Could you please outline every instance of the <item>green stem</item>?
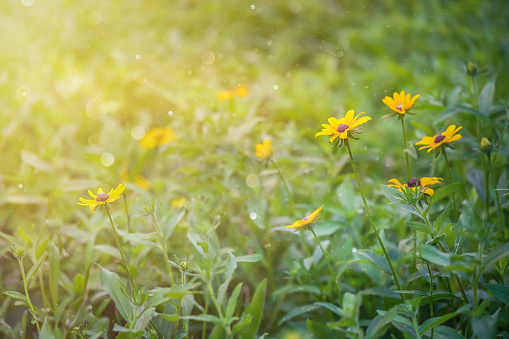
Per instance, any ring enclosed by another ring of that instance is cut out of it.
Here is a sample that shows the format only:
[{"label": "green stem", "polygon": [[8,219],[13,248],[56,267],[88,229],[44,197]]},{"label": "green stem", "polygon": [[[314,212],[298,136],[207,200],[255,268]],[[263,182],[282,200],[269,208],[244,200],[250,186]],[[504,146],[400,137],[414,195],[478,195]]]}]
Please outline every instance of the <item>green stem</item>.
[{"label": "green stem", "polygon": [[415,333],[416,333],[416,339],[420,339],[421,337],[419,330],[418,322],[417,321],[416,316],[417,315],[413,314],[412,319],[413,324]]},{"label": "green stem", "polygon": [[[351,150],[348,139],[345,139],[345,143],[347,147],[349,154],[352,166],[360,192],[370,224],[382,249],[391,270],[394,280],[399,291],[402,291],[398,278],[394,269],[388,253],[383,243],[382,239],[381,239],[372,219],[371,215],[363,190],[360,180],[359,175],[356,168],[354,159]],[[404,293],[402,296],[403,300],[405,299]]]},{"label": "green stem", "polygon": [[320,241],[312,227],[311,226],[307,228],[311,231],[315,238],[326,260],[331,276],[331,277],[334,281],[338,295],[339,301],[341,306],[342,302],[341,293],[339,287],[337,283],[333,269],[327,254],[324,249]]},{"label": "green stem", "polygon": [[135,289],[135,286],[134,281],[129,270],[123,251],[120,244],[119,238],[110,213],[109,208],[105,205],[104,205],[112,227],[118,249],[120,253],[121,257],[124,267],[125,268],[130,282],[133,289]]},{"label": "green stem", "polygon": [[[442,152],[444,155],[445,161],[449,179],[449,183],[452,184],[452,176],[450,167],[447,155],[445,146],[442,146]],[[455,215],[456,221],[459,217],[458,210],[457,210],[455,197],[454,192],[451,194],[453,202],[453,208]]]},{"label": "green stem", "polygon": [[474,313],[477,309],[478,305],[478,286],[480,278],[482,274],[482,257],[484,249],[482,242],[478,244],[478,262],[479,266],[478,268],[478,272],[474,277],[473,291]]},{"label": "green stem", "polygon": [[[475,76],[471,76],[472,81],[473,85],[474,95],[475,99],[475,103],[477,107],[478,110],[479,108],[479,99],[477,85],[475,78]],[[481,121],[479,117],[477,117],[477,122],[476,131],[477,137],[480,137],[481,131],[482,130],[481,125]]]},{"label": "green stem", "polygon": [[22,258],[18,257],[18,260],[22,276],[26,298],[29,305],[30,312],[32,315],[35,321],[38,333],[40,334],[40,329],[39,324],[37,319],[37,315],[29,297],[28,288],[28,286],[24,270],[23,262]]},{"label": "green stem", "polygon": [[[433,294],[433,276],[428,262],[426,262],[427,267],[430,279],[430,296],[434,295]],[[430,302],[430,315],[432,319],[434,317],[433,306],[433,302]],[[432,329],[431,332],[431,339],[433,339],[434,333],[434,329]]]},{"label": "green stem", "polygon": [[[457,283],[459,287],[463,298],[466,304],[470,303],[469,302],[463,287],[462,283],[460,279],[456,274],[452,273],[450,273],[454,276]],[[443,253],[447,253],[443,245],[439,242],[436,243],[439,245],[439,246]]]},{"label": "green stem", "polygon": [[215,297],[214,292],[212,288],[211,282],[208,279],[206,282],[208,287],[211,298],[217,310],[219,316],[222,321],[223,319],[223,315],[220,306],[217,301]]},{"label": "green stem", "polygon": [[283,183],[287,194],[289,203],[293,213],[294,218],[297,218],[297,216],[294,204],[293,198],[290,192],[289,187],[286,180],[276,162],[271,158],[270,161],[277,171],[279,176]]},{"label": "green stem", "polygon": [[[205,306],[204,313],[207,314],[208,314],[209,298],[208,294],[206,292],[205,294]],[[207,322],[204,321],[202,324],[202,339],[205,339],[206,335],[207,326]]]},{"label": "green stem", "polygon": [[152,218],[156,227],[156,229],[158,233],[159,239],[161,243],[163,255],[168,272],[169,273],[170,281],[172,285],[174,284],[174,280],[172,272],[172,268],[169,262],[169,259],[167,254],[166,243],[160,228],[157,217],[154,212],[152,215]]},{"label": "green stem", "polygon": [[[176,338],[177,337],[178,329],[179,320],[177,319],[175,326],[174,333],[174,338]],[[182,298],[183,297],[179,298],[179,301],[177,309],[177,317],[180,313],[181,307]],[[183,270],[182,273],[182,285],[185,285],[185,275]]]},{"label": "green stem", "polygon": [[493,178],[493,184],[495,191],[495,195],[496,197],[498,214],[500,227],[501,227],[503,244],[504,242],[505,244],[505,229],[504,225],[505,225],[504,215],[502,211],[501,206],[499,194],[497,188],[497,183],[495,173],[493,169],[491,158],[490,154],[488,154],[488,158],[489,168]]}]

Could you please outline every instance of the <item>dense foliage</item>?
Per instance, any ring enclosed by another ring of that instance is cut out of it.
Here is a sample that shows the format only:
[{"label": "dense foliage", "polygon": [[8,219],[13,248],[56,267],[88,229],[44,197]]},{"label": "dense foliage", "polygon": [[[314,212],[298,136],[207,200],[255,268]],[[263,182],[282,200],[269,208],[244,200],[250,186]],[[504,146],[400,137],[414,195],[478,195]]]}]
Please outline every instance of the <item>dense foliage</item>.
[{"label": "dense foliage", "polygon": [[[509,6],[503,1],[263,1],[256,2],[175,0],[121,1],[7,0],[0,3],[1,60],[0,81],[0,189],[0,333],[6,338],[140,338],[476,338],[509,337],[509,243],[508,181],[509,127]],[[396,91],[421,96],[398,105]],[[360,114],[357,126],[348,113],[351,109]]]}]

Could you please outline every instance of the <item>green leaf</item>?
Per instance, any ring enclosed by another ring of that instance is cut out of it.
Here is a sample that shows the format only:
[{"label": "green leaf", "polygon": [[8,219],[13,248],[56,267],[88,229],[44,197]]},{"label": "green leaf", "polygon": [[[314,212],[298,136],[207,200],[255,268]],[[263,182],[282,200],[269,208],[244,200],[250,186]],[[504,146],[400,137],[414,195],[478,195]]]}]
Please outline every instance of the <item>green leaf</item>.
[{"label": "green leaf", "polygon": [[223,325],[223,320],[222,320],[218,317],[212,315],[206,314],[199,314],[201,315],[191,316],[183,316],[179,317],[182,319],[186,319],[200,321],[209,322],[214,323],[219,325]]},{"label": "green leaf", "polygon": [[452,210],[452,202],[450,202],[445,209],[439,216],[435,221],[433,224],[433,227],[439,231],[449,216]]},{"label": "green leaf", "polygon": [[240,256],[236,257],[236,261],[239,262],[258,262],[262,260],[263,258],[264,257],[260,254],[250,254],[252,255],[248,255]]},{"label": "green leaf", "polygon": [[79,273],[77,273],[73,280],[73,289],[75,294],[77,295],[81,295],[85,290],[85,277],[83,274]]},{"label": "green leaf", "polygon": [[456,240],[455,225],[451,223],[447,225],[445,229],[446,240],[449,250],[451,253],[454,252],[455,244],[456,244]]},{"label": "green leaf", "polygon": [[359,250],[357,253],[362,256],[363,256],[373,263],[381,269],[386,273],[390,275],[392,274],[390,267],[386,259],[383,257],[375,253],[368,250]]},{"label": "green leaf", "polygon": [[278,325],[279,326],[286,322],[287,321],[292,319],[297,316],[302,314],[311,312],[321,307],[315,303],[315,304],[311,305],[307,305],[296,307],[294,308],[279,320]]},{"label": "green leaf", "polygon": [[176,226],[185,213],[186,212],[184,207],[182,207],[174,213],[174,214],[168,222],[163,224],[162,227],[163,237],[164,241],[168,241],[168,240]]},{"label": "green leaf", "polygon": [[307,319],[307,323],[306,321],[308,331],[313,334],[312,338],[341,338],[343,337],[337,334],[339,333],[331,331],[327,326],[319,322],[310,320],[311,319]]},{"label": "green leaf", "polygon": [[434,235],[435,231],[436,230],[432,227],[426,224],[418,222],[412,221],[407,221],[407,225],[411,228],[415,230],[419,231],[432,235]]},{"label": "green leaf", "polygon": [[247,316],[251,315],[252,319],[250,323],[238,330],[237,338],[242,339],[249,339],[254,338],[260,326],[263,314],[265,303],[265,297],[266,291],[267,281],[268,280],[264,279],[257,288],[254,294],[251,302],[245,310],[242,315],[240,322],[242,322]]},{"label": "green leaf", "polygon": [[32,267],[27,274],[26,278],[27,284],[28,284],[31,279],[40,267],[45,259],[47,255],[47,254],[45,251],[44,253],[37,261]]},{"label": "green leaf", "polygon": [[440,300],[449,299],[462,303],[464,303],[464,300],[452,294],[446,293],[440,293],[438,294],[434,294],[430,296],[426,296],[421,298],[421,306],[423,306],[428,304],[432,302],[435,302]]},{"label": "green leaf", "polygon": [[120,279],[118,275],[115,273],[105,269],[99,265],[100,269],[100,277],[101,283],[103,287],[108,293],[113,300],[117,309],[123,318],[130,323],[133,321],[133,307],[129,297],[126,293],[126,287]]},{"label": "green leaf", "polygon": [[21,158],[24,163],[28,164],[41,171],[46,172],[50,172],[53,170],[51,165],[45,161],[42,160],[36,155],[35,154],[25,150],[21,150]]},{"label": "green leaf", "polygon": [[445,326],[444,326],[439,325],[434,328],[434,337],[440,339],[465,339],[465,337],[460,334],[459,333],[456,329]]},{"label": "green leaf", "polygon": [[465,105],[459,104],[460,105],[455,105],[447,108],[442,114],[439,119],[435,120],[435,124],[439,123],[449,118],[450,116],[462,113],[467,113],[467,114],[475,116],[479,118],[483,121],[489,124],[493,127],[498,131],[500,131],[500,126],[485,115],[473,108]]},{"label": "green leaf", "polygon": [[506,242],[505,244],[499,247],[494,250],[486,257],[484,259],[482,262],[483,271],[491,264],[494,262],[498,261],[505,257],[509,255],[509,242]]},{"label": "green leaf", "polygon": [[58,295],[60,270],[60,251],[55,245],[51,245],[49,251],[49,266],[50,270],[49,275],[49,285],[51,298],[52,300],[53,310],[56,310],[59,303],[58,299]]},{"label": "green leaf", "polygon": [[456,182],[442,187],[435,191],[435,192],[431,199],[429,204],[428,209],[435,203],[444,198],[455,191],[461,184],[460,182]]},{"label": "green leaf", "polygon": [[237,304],[238,297],[241,291],[242,285],[242,283],[239,283],[234,290],[230,297],[228,301],[227,308],[225,315],[226,320],[230,319],[233,315]]},{"label": "green leaf", "polygon": [[18,300],[20,300],[28,304],[28,300],[27,300],[26,296],[18,292],[14,291],[4,291],[3,294]]},{"label": "green leaf", "polygon": [[459,313],[451,313],[444,315],[444,316],[431,318],[427,320],[422,324],[419,327],[419,333],[424,334],[429,330],[430,330],[436,326],[441,324],[454,317]]},{"label": "green leaf", "polygon": [[47,322],[47,320],[45,320],[41,328],[41,330],[39,338],[42,339],[55,339],[55,336],[53,331],[51,327]]},{"label": "green leaf", "polygon": [[157,311],[155,315],[160,317],[170,322],[174,322],[179,320],[180,319],[179,315],[175,313],[176,314],[171,314],[157,313]]},{"label": "green leaf", "polygon": [[[252,322],[253,316],[250,314],[249,313],[246,317],[237,322],[233,328],[232,333],[234,335],[242,328],[246,326]],[[222,338],[224,338],[223,336]]]},{"label": "green leaf", "polygon": [[490,292],[497,298],[501,301],[508,305],[509,305],[509,286],[502,285],[498,284],[485,284],[485,286],[488,290]]},{"label": "green leaf", "polygon": [[208,337],[208,339],[223,339],[228,337],[228,336],[225,329],[223,325],[217,324],[216,324]]},{"label": "green leaf", "polygon": [[[113,332],[117,332],[122,333],[131,334],[136,337],[134,338],[140,337],[146,332],[143,330],[139,330],[131,329],[124,327],[121,326],[117,324],[115,324],[113,328]],[[128,337],[125,338],[129,338],[129,335]]]},{"label": "green leaf", "polygon": [[491,80],[485,86],[481,92],[479,98],[479,111],[486,116],[489,116],[490,111],[493,104],[494,97],[495,91],[495,81]]},{"label": "green leaf", "polygon": [[426,260],[435,264],[437,264],[442,266],[446,266],[450,264],[450,255],[446,253],[440,252],[439,250],[432,246],[425,245],[419,247],[419,251],[421,256]]},{"label": "green leaf", "polygon": [[496,338],[496,331],[497,327],[496,325],[498,316],[492,317],[494,316],[484,315],[477,318],[473,318],[471,321],[473,331],[475,335],[479,338]]},{"label": "green leaf", "polygon": [[45,240],[37,245],[36,250],[36,259],[38,259],[44,254],[46,254],[46,250],[48,242],[48,239]]},{"label": "green leaf", "polygon": [[384,194],[392,203],[397,204],[401,203],[402,199],[399,194],[401,193],[396,189],[385,185],[381,185],[382,192],[384,193]]},{"label": "green leaf", "polygon": [[398,307],[393,307],[383,315],[379,315],[372,320],[369,325],[366,332],[366,339],[375,339],[383,336],[389,327],[392,321],[397,315]]},{"label": "green leaf", "polygon": [[32,242],[32,237],[27,234],[25,230],[21,227],[18,227],[17,230],[17,232],[20,237],[22,241],[28,244],[31,244]]},{"label": "green leaf", "polygon": [[342,317],[346,316],[345,312],[339,307],[333,304],[325,302],[315,302],[314,305],[320,306],[324,307],[328,309],[337,315],[341,317]]}]

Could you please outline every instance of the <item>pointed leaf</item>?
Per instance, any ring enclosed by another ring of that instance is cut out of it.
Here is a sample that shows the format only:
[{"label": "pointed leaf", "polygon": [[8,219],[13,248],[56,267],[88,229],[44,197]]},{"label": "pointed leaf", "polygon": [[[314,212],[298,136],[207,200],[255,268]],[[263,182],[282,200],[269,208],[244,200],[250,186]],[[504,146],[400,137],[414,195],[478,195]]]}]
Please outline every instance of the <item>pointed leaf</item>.
[{"label": "pointed leaf", "polygon": [[286,322],[287,321],[292,319],[297,316],[302,314],[311,312],[319,308],[320,308],[320,306],[315,304],[316,305],[307,305],[296,307],[294,308],[279,320],[278,325],[279,326]]},{"label": "pointed leaf", "polygon": [[3,294],[18,300],[20,300],[28,304],[28,300],[27,300],[26,296],[16,291],[4,291]]},{"label": "pointed leaf", "polygon": [[390,267],[386,259],[383,257],[375,253],[368,250],[360,250],[356,253],[365,257],[381,269],[386,273],[390,275],[392,274]]},{"label": "pointed leaf", "polygon": [[493,103],[495,91],[495,82],[492,80],[487,83],[481,92],[479,98],[479,108],[480,112],[486,116],[489,116],[490,111]]},{"label": "pointed leaf", "polygon": [[422,324],[419,327],[419,333],[423,334],[427,331],[433,328],[438,325],[439,325],[456,316],[459,313],[451,313],[444,315],[444,316],[431,318],[427,320]]},{"label": "pointed leaf", "polygon": [[267,281],[268,280],[264,279],[257,288],[254,294],[251,302],[242,315],[240,322],[242,322],[247,316],[251,315],[252,319],[250,323],[238,330],[237,338],[242,339],[249,339],[254,338],[260,326],[262,318],[265,302],[265,298]]},{"label": "pointed leaf", "polygon": [[438,230],[440,230],[442,226],[445,222],[449,216],[452,210],[452,202],[450,202],[443,212],[438,217],[433,224],[433,227]]},{"label": "pointed leaf", "polygon": [[125,286],[116,273],[107,270],[100,266],[100,277],[101,283],[103,287],[108,293],[114,301],[116,307],[121,315],[126,321],[131,322],[133,321],[133,306],[128,296],[125,291],[127,290]]},{"label": "pointed leaf", "polygon": [[239,283],[234,290],[230,297],[228,301],[227,308],[225,316],[226,320],[230,319],[233,315],[237,304],[237,300],[242,288],[242,283]]},{"label": "pointed leaf", "polygon": [[45,251],[44,253],[37,261],[32,267],[27,274],[26,279],[27,283],[27,285],[33,276],[37,271],[38,270],[45,259],[47,255],[47,254]]},{"label": "pointed leaf", "polygon": [[442,187],[435,191],[435,192],[431,199],[429,205],[428,209],[429,208],[435,203],[444,198],[455,191],[461,184],[460,182],[456,182]]},{"label": "pointed leaf", "polygon": [[456,241],[455,225],[451,223],[447,225],[445,229],[446,240],[449,250],[451,253],[454,252]]},{"label": "pointed leaf", "polygon": [[164,241],[168,241],[169,238],[173,232],[173,231],[180,220],[184,215],[186,211],[183,207],[178,210],[175,213],[168,222],[162,225],[163,230],[163,237]]},{"label": "pointed leaf", "polygon": [[490,292],[497,298],[501,301],[508,305],[509,305],[509,286],[502,285],[498,284],[486,284],[485,286],[488,290]]},{"label": "pointed leaf", "polygon": [[418,222],[411,221],[407,221],[407,225],[411,228],[415,230],[419,231],[432,235],[434,235],[435,231],[436,230],[432,227],[426,224]]}]

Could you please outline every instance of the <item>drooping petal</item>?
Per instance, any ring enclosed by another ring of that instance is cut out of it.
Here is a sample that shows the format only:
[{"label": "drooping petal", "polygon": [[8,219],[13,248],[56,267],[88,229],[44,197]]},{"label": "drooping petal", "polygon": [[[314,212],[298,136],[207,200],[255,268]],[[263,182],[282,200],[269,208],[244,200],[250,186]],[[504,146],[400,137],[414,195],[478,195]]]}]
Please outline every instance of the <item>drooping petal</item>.
[{"label": "drooping petal", "polygon": [[363,117],[358,120],[353,124],[350,126],[353,128],[358,126],[372,119],[371,117],[365,116],[367,117]]}]

